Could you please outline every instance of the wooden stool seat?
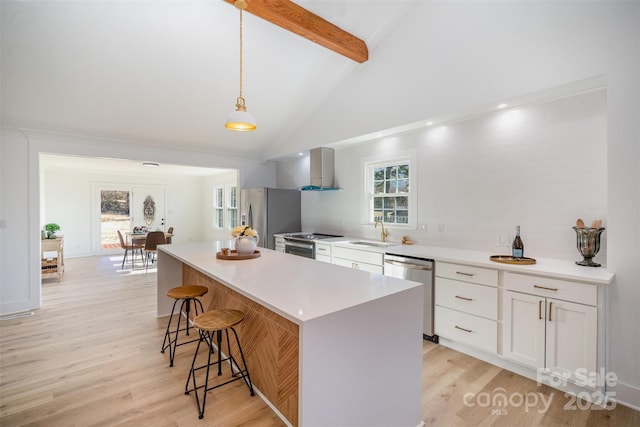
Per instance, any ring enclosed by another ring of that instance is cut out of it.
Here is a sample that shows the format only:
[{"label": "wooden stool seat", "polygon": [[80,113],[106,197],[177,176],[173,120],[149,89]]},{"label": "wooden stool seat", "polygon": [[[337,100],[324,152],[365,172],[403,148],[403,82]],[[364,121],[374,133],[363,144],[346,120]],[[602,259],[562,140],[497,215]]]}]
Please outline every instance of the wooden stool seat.
[{"label": "wooden stool seat", "polygon": [[[178,343],[179,333],[184,330],[187,336],[189,335],[190,323],[189,325],[192,302],[194,307],[194,318],[205,312],[202,303],[198,298],[208,293],[208,288],[204,286],[194,285],[185,285],[172,288],[167,291],[167,297],[171,298],[175,300],[173,305],[162,346],[161,353],[164,353],[168,347],[170,355],[170,362],[169,366],[172,368],[175,356],[176,347],[182,345],[200,340],[198,338]],[[182,300],[178,313],[179,315],[175,331],[170,329],[177,302]],[[186,324],[184,328],[180,328],[183,310],[186,318]]]},{"label": "wooden stool seat", "polygon": [[238,310],[230,309],[220,309],[216,310],[208,311],[194,318],[193,323],[196,328],[209,332],[214,331],[227,329],[240,323],[244,318],[244,313]]},{"label": "wooden stool seat", "polygon": [[[200,338],[194,353],[192,364],[185,386],[185,395],[194,392],[200,420],[204,415],[207,395],[209,391],[238,380],[244,381],[250,391],[250,395],[255,396],[249,372],[241,345],[236,331],[234,327],[243,321],[245,316],[244,312],[233,309],[217,309],[206,312],[195,317],[193,321],[194,326],[199,330]],[[210,387],[209,383],[210,367],[217,365],[217,375],[222,376],[223,362],[230,367],[231,379]],[[196,362],[201,343],[207,347],[207,360],[205,364],[196,367]],[[233,353],[229,337],[229,329],[233,332],[236,344]],[[196,381],[196,372],[205,369],[204,384],[201,378]],[[223,358],[223,333],[227,344],[226,353]],[[240,365],[234,356],[234,352],[239,355],[243,365]],[[211,355],[217,352],[217,361],[212,361]]]},{"label": "wooden stool seat", "polygon": [[188,285],[184,286],[181,286],[170,289],[167,292],[167,296],[174,299],[194,298],[203,296],[208,292],[208,288],[203,286],[195,285]]}]

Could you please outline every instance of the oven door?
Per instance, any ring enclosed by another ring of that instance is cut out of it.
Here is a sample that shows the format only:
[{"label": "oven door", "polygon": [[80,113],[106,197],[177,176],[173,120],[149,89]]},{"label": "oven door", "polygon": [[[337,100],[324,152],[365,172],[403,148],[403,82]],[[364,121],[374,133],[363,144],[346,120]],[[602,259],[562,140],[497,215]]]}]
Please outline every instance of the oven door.
[{"label": "oven door", "polygon": [[315,258],[315,246],[313,242],[305,242],[289,240],[285,238],[285,252],[287,253],[296,255],[313,259]]}]

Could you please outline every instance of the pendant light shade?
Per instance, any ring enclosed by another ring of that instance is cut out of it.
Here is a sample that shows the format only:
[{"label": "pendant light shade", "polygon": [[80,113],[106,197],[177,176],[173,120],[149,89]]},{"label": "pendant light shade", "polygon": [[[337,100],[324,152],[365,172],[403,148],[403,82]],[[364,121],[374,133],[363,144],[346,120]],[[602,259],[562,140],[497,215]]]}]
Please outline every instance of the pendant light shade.
[{"label": "pendant light shade", "polygon": [[238,131],[252,131],[256,129],[256,125],[255,120],[251,114],[246,111],[246,108],[244,98],[238,96],[236,106],[236,110],[231,112],[228,117],[225,126],[228,129]]},{"label": "pendant light shade", "polygon": [[246,111],[245,101],[242,95],[242,86],[243,56],[243,40],[242,15],[243,9],[246,9],[247,5],[246,0],[237,0],[234,4],[240,11],[240,51],[239,84],[240,88],[239,95],[237,99],[235,111],[232,111],[227,120],[225,126],[228,129],[236,131],[252,131],[256,129],[256,122],[252,115]]}]

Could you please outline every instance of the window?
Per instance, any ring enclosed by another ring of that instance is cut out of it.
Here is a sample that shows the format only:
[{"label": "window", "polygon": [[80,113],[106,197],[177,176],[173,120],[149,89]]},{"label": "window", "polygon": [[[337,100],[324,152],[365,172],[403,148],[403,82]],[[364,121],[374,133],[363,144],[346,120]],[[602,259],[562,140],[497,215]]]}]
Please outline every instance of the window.
[{"label": "window", "polygon": [[223,188],[215,188],[214,205],[214,227],[219,228],[224,228],[224,216],[223,203],[224,199],[223,196]]},{"label": "window", "polygon": [[365,163],[365,183],[368,196],[366,206],[367,218],[366,222],[371,223],[381,221],[387,225],[415,226],[415,203],[414,177],[411,171],[411,157],[404,157],[398,159]]},{"label": "window", "polygon": [[237,186],[229,186],[225,185],[224,187],[218,187],[214,189],[214,228],[224,229],[226,223],[226,228],[231,229],[238,225],[238,197]]},{"label": "window", "polygon": [[238,218],[237,195],[237,187],[233,186],[228,188],[228,192],[227,213],[228,228],[231,229],[238,225]]}]

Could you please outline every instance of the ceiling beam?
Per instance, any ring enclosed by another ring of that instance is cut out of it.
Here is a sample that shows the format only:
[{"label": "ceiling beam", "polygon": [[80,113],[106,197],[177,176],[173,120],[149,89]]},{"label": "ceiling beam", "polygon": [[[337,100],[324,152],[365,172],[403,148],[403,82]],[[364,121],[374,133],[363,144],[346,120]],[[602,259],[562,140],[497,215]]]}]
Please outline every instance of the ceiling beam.
[{"label": "ceiling beam", "polygon": [[[353,60],[360,64],[368,60],[368,49],[365,42],[315,14],[288,0],[247,0],[247,6],[245,10],[287,30],[299,35]],[[234,5],[235,0],[224,0]]]}]

